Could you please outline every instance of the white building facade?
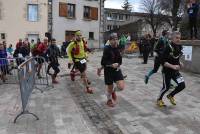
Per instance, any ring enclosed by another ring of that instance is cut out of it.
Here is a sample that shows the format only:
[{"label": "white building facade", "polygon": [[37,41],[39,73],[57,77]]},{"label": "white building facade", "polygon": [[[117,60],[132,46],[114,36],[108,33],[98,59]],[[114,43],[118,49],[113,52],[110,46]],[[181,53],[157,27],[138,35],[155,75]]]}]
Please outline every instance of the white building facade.
[{"label": "white building facade", "polygon": [[[101,35],[100,36],[101,31],[100,27],[101,23],[101,12],[102,8],[100,0],[54,0],[52,1],[53,15],[53,20],[52,37],[56,39],[58,44],[62,44],[65,41],[67,41],[71,39],[73,33],[78,30],[81,30],[83,37],[85,37],[88,42],[88,46],[94,48],[99,48],[100,41]],[[102,33],[103,35],[103,31],[102,29]]]}]

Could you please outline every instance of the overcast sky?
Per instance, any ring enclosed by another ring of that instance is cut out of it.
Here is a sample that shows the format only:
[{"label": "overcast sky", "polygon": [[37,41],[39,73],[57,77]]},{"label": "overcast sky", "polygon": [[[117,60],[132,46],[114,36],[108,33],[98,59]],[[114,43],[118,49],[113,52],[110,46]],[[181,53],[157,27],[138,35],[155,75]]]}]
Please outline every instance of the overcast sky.
[{"label": "overcast sky", "polygon": [[[105,8],[109,8],[122,9],[122,7],[121,7],[123,4],[124,0],[106,0],[105,3]],[[133,11],[136,12],[141,12],[141,8],[140,4],[141,0],[129,0],[129,1],[133,7]]]}]

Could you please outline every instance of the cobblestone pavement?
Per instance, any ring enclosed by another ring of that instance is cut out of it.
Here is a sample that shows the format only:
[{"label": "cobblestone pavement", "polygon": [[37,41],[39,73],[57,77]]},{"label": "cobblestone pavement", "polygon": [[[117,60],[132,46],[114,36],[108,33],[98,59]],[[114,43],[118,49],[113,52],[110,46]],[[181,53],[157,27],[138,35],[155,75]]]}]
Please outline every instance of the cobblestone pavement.
[{"label": "cobblestone pavement", "polygon": [[141,64],[141,60],[137,58],[124,58],[122,67],[123,73],[128,75],[126,81],[126,90],[117,93],[118,97],[118,104],[113,108],[108,108],[105,104],[106,100],[103,76],[99,77],[96,76],[96,70],[100,65],[100,61],[102,52],[97,52],[92,55],[90,55],[88,67],[88,76],[92,82],[92,86],[95,87],[95,95],[88,95],[84,93],[84,89],[79,77],[77,77],[75,82],[71,82],[68,75],[69,71],[66,65],[66,60],[61,60],[61,71],[59,79],[60,83],[51,89],[42,93],[35,89],[31,96],[28,107],[29,110],[39,116],[40,120],[36,121],[32,116],[25,115],[18,120],[16,124],[13,124],[13,119],[20,111],[20,98],[19,87],[16,85],[0,85],[0,134],[200,134],[200,91],[199,93],[200,76],[196,74],[183,73],[186,83],[186,89],[176,96],[177,106],[172,106],[165,98],[164,100],[168,106],[165,108],[159,108],[155,105],[155,101],[162,85],[162,80],[160,72],[152,76],[148,85],[144,85],[144,75],[153,65],[152,60],[150,60],[148,65]]}]

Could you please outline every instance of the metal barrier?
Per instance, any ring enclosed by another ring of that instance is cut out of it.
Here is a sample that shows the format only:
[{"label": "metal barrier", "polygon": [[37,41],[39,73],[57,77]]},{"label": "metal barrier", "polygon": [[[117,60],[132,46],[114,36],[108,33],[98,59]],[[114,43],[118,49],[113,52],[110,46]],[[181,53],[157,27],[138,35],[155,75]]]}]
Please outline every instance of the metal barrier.
[{"label": "metal barrier", "polygon": [[22,111],[19,115],[18,114],[14,120],[14,123],[16,123],[16,121],[21,115],[26,114],[30,114],[34,116],[38,121],[39,119],[35,114],[31,113],[27,110],[26,111],[26,107],[28,103],[29,98],[32,92],[35,87],[35,75],[36,71],[35,60],[34,58],[31,58],[27,60],[21,64],[18,68],[18,78],[20,86],[21,99],[22,103]]},{"label": "metal barrier", "polygon": [[[23,58],[0,58],[0,84],[17,84],[19,83],[18,74],[18,66],[22,63],[26,61],[26,59],[31,58],[29,57],[25,58],[21,57]],[[51,87],[49,83],[49,77],[46,72],[47,68],[47,63],[45,62],[46,60],[42,57],[33,57],[33,60],[36,67],[39,66],[39,63],[42,63],[42,67],[40,71],[40,77],[37,76],[37,68],[35,74],[36,75],[35,80],[35,88],[40,90],[41,91],[42,91]]]},{"label": "metal barrier", "polygon": [[[53,87],[53,85],[50,85],[49,81],[50,77],[49,75],[48,77],[47,70],[47,63],[44,57],[38,56],[37,57],[33,57],[33,58],[35,62],[36,71],[35,74],[35,88],[41,91],[42,93],[43,91],[43,90]],[[41,63],[40,75],[38,77],[38,68]]]}]

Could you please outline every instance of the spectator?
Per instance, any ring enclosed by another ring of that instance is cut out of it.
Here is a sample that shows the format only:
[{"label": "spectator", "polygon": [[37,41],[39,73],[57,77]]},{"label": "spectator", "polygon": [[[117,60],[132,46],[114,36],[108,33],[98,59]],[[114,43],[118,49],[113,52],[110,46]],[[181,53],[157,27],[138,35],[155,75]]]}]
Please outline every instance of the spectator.
[{"label": "spectator", "polygon": [[0,43],[0,77],[3,82],[7,81],[6,80],[6,74],[8,74],[9,73],[8,68],[8,62],[6,58],[7,58],[7,53],[5,49],[5,46],[4,45]]},{"label": "spectator", "polygon": [[147,64],[150,50],[151,45],[150,47],[150,38],[149,34],[146,34],[144,39],[142,43],[143,51],[143,57],[144,61],[143,64]]},{"label": "spectator", "polygon": [[16,45],[16,49],[20,48],[22,45],[23,44],[22,39],[19,39],[19,41]]},{"label": "spectator", "polygon": [[12,55],[14,51],[12,47],[12,45],[11,43],[7,49],[7,52],[11,55]]},{"label": "spectator", "polygon": [[[199,6],[196,2],[196,0],[190,0],[187,6],[188,8],[187,13],[188,11],[189,19],[190,31],[190,35],[191,39],[197,39],[197,18],[198,14]],[[194,32],[194,37],[193,35]]]}]

